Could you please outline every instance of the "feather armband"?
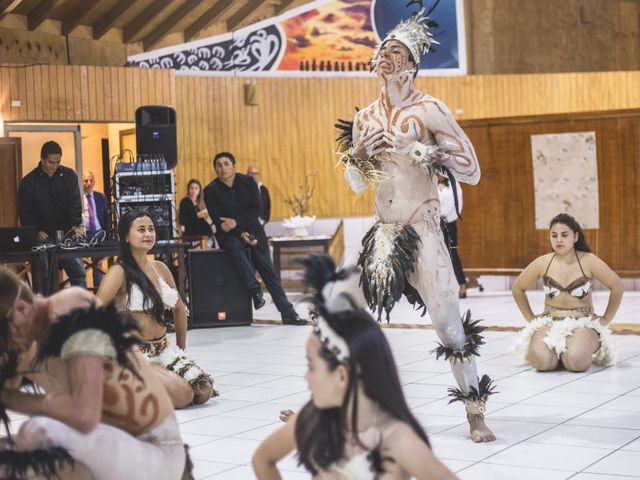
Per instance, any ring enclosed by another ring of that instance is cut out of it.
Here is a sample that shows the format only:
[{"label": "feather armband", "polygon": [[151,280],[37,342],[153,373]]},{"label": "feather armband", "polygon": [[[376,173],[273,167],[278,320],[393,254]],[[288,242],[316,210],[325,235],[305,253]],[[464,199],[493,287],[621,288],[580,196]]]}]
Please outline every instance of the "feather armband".
[{"label": "feather armband", "polygon": [[426,145],[416,141],[411,145],[409,155],[419,169],[429,174],[429,175],[442,174],[442,164],[445,153],[443,149],[438,144],[430,145]]},{"label": "feather armband", "polygon": [[465,395],[459,388],[449,388],[448,390],[450,399],[449,404],[459,400],[464,403],[468,415],[475,415],[484,414],[486,410],[486,402],[489,396],[498,392],[495,391],[496,386],[488,375],[483,375],[479,382],[478,390],[472,386],[469,393]]},{"label": "feather armband", "polygon": [[340,156],[340,161],[337,165],[342,165],[344,169],[352,168],[356,170],[368,183],[374,186],[390,178],[387,173],[381,170],[380,165],[380,161],[374,157],[364,160],[353,156],[354,141],[353,138],[353,122],[341,119],[338,119],[335,127],[338,131],[338,136],[335,138],[338,145],[338,153]]},{"label": "feather armband", "polygon": [[458,349],[454,349],[438,342],[438,346],[434,351],[438,360],[443,355],[445,360],[450,360],[453,362],[462,362],[467,361],[473,356],[479,356],[479,346],[485,343],[481,334],[486,328],[479,325],[481,320],[472,321],[470,309],[466,313],[463,317],[463,327],[465,335],[465,343]]}]

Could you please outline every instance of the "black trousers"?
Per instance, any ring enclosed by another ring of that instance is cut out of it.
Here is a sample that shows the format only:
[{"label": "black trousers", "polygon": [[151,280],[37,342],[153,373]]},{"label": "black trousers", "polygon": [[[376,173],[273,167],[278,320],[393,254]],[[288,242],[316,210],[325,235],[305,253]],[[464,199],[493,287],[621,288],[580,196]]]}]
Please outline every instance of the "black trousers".
[{"label": "black trousers", "polygon": [[[246,290],[252,295],[261,291],[260,285],[255,276],[253,265],[260,275],[279,312],[284,315],[292,314],[295,312],[292,304],[288,301],[280,280],[275,271],[268,248],[263,247],[259,244],[249,248],[241,239],[227,234],[223,239],[219,240],[220,247],[228,252],[230,258]],[[247,256],[247,246],[251,255]]]},{"label": "black trousers", "polygon": [[[74,258],[70,259],[64,259],[58,260],[58,266],[64,270],[67,275],[72,286],[78,286],[86,289],[86,274],[83,261],[78,258]],[[39,260],[43,273],[43,280],[46,290],[46,295],[50,295],[52,291],[53,282],[57,282],[58,276],[58,272],[52,272],[53,276],[50,277],[51,253],[47,251],[47,254],[42,255]]]},{"label": "black trousers", "polygon": [[458,254],[457,243],[457,228],[456,221],[450,223],[446,223],[446,230],[448,238],[448,244],[453,267],[456,278],[459,285],[466,284],[466,279],[461,262]]}]

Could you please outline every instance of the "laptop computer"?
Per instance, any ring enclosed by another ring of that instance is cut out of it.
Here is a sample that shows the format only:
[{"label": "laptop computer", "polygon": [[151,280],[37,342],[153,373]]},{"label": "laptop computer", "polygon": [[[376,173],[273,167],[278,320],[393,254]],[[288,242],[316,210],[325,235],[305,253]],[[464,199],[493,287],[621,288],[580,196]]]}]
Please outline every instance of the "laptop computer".
[{"label": "laptop computer", "polygon": [[32,247],[38,243],[37,230],[36,226],[27,226],[23,227],[0,227],[0,253],[19,252],[23,252],[30,251]]}]

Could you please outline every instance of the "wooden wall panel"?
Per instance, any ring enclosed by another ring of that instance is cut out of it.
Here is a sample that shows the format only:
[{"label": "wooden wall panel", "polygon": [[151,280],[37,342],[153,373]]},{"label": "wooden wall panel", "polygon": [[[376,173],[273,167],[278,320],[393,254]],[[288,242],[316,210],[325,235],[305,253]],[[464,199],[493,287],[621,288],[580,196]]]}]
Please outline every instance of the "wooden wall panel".
[{"label": "wooden wall panel", "polygon": [[636,70],[640,68],[640,0],[467,0],[465,6],[469,72],[475,74],[574,72],[594,71]]},{"label": "wooden wall panel", "polygon": [[[50,65],[20,66],[0,66],[0,114],[4,121],[67,122],[133,122],[135,110],[139,105],[154,104],[175,105],[175,92],[174,71],[154,69],[142,70],[134,68]],[[18,107],[11,107],[11,100],[20,100],[22,104]]]},{"label": "wooden wall panel", "polygon": [[[371,191],[356,200],[336,166],[334,122],[338,118],[352,118],[355,106],[364,107],[378,97],[378,82],[374,79],[251,79],[220,77],[176,77],[174,71],[158,70],[141,71],[132,68],[53,66],[0,66],[0,114],[5,121],[82,122],[133,122],[135,108],[143,103],[173,105],[177,111],[179,164],[177,168],[178,196],[183,196],[189,178],[198,178],[205,184],[215,176],[210,161],[215,152],[227,149],[236,155],[240,172],[252,164],[258,165],[272,194],[273,218],[289,217],[283,199],[296,191],[306,175],[317,171],[317,189],[312,201],[312,213],[322,217],[371,215],[372,207]],[[546,248],[545,233],[532,230],[533,214],[529,136],[533,133],[544,133],[593,129],[597,131],[602,229],[587,234],[600,254],[617,269],[638,269],[640,237],[637,223],[640,181],[640,125],[636,117],[572,115],[578,113],[640,108],[640,71],[620,72],[418,78],[417,87],[446,102],[474,141],[484,175],[478,187],[465,187],[465,218],[461,228],[461,254],[468,267],[520,267]],[[258,106],[244,104],[244,84],[255,83]],[[511,122],[486,119],[563,114],[559,119],[528,118]],[[21,108],[11,107],[11,100],[22,100]]]},{"label": "wooden wall panel", "polygon": [[0,175],[0,191],[2,195],[2,208],[0,208],[0,227],[8,227],[18,225],[17,204],[17,190],[16,186],[22,177],[21,138],[0,137],[0,171],[2,171],[2,175]]},{"label": "wooden wall panel", "polygon": [[[205,185],[214,175],[210,160],[217,151],[228,150],[236,155],[239,171],[243,172],[251,164],[257,164],[262,171],[264,181],[272,193],[272,214],[275,219],[290,215],[283,201],[286,195],[294,193],[306,174],[317,172],[318,187],[312,202],[313,214],[320,216],[370,215],[372,203],[371,192],[356,200],[346,185],[339,170],[334,168],[338,160],[335,150],[335,118],[352,118],[355,106],[364,107],[378,96],[378,82],[374,79],[250,79],[219,77],[179,77],[175,78],[177,99],[179,164],[177,169],[179,194],[184,195],[189,178],[199,178]],[[527,75],[497,75],[435,78],[422,76],[417,82],[417,87],[446,102],[460,121],[475,119],[640,108],[640,72],[606,72]],[[253,81],[257,92],[257,106],[245,106],[243,85]],[[485,182],[493,151],[479,146],[479,156]],[[496,131],[490,131],[486,136],[497,135]],[[504,137],[505,147],[510,140]]]},{"label": "wooden wall panel", "polygon": [[530,136],[538,134],[595,131],[598,163],[599,217],[601,226],[596,230],[587,230],[585,234],[593,250],[613,268],[624,274],[640,274],[640,149],[640,109],[635,111],[494,120],[483,120],[462,122],[463,127],[476,147],[482,162],[482,179],[477,186],[463,185],[464,197],[463,218],[458,227],[460,251],[463,265],[468,268],[523,268],[534,258],[549,251],[548,230],[535,230],[534,210],[533,173]]}]

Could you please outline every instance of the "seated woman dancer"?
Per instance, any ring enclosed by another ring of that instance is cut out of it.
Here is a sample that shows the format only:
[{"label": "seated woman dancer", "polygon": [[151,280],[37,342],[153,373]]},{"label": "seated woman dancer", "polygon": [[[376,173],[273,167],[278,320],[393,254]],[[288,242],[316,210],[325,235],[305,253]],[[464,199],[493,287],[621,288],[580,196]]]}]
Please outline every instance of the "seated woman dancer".
[{"label": "seated woman dancer", "polygon": [[352,296],[346,293],[334,294],[334,287],[354,272],[344,270],[336,273],[333,261],[327,256],[312,256],[307,259],[306,280],[317,292],[314,298],[316,324],[306,343],[308,369],[305,378],[308,383],[312,398],[299,413],[291,416],[286,424],[269,436],[258,448],[253,457],[253,466],[258,480],[281,479],[276,463],[297,448],[299,462],[317,479],[371,480],[376,479],[450,479],[457,478],[432,453],[426,433],[411,413],[404,397],[393,357],[383,331],[365,310],[355,304]]},{"label": "seated woman dancer", "polygon": [[[514,349],[539,372],[553,370],[561,363],[568,371],[581,372],[587,370],[592,362],[602,366],[612,362],[609,325],[618,309],[623,295],[623,285],[618,275],[590,250],[580,226],[574,218],[567,214],[559,214],[550,222],[550,242],[553,252],[540,256],[527,266],[514,283],[512,290],[513,296],[528,325],[519,333]],[[610,289],[608,305],[602,317],[595,315],[592,300],[592,280],[597,280]],[[525,291],[542,277],[545,300],[545,307],[541,315],[534,315],[527,298]]]},{"label": "seated woman dancer", "polygon": [[[144,210],[132,210],[121,217],[119,222],[120,254],[117,264],[110,268],[103,280],[96,295],[105,305],[114,300],[119,309],[128,311],[139,323],[143,344],[142,349],[151,362],[159,365],[158,372],[173,401],[176,408],[182,408],[192,403],[201,404],[218,394],[213,387],[213,379],[185,355],[187,324],[187,313],[186,308],[177,291],[172,275],[164,263],[148,258],[148,254],[155,244],[155,229],[153,220]],[[167,337],[167,329],[164,319],[165,309],[173,310],[175,324],[177,348],[170,347]]]}]

